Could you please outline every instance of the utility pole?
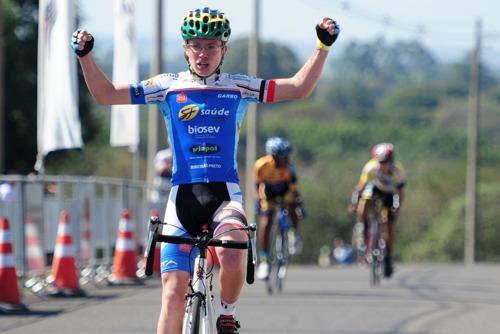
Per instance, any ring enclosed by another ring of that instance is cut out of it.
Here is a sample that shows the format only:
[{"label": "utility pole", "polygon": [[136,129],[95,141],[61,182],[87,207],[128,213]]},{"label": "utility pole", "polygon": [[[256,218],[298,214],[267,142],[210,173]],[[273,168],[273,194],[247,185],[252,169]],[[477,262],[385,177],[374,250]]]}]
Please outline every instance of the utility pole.
[{"label": "utility pole", "polygon": [[[160,114],[156,105],[151,104],[149,107],[148,118],[148,139],[147,162],[147,182],[151,184],[154,178],[154,165],[153,163],[155,155],[159,149],[162,122],[161,121]],[[162,6],[162,0],[155,0],[155,6],[154,10],[155,16],[155,22],[153,50],[151,68],[151,77],[162,73]]]},{"label": "utility pole", "polygon": [[472,54],[469,104],[468,123],[467,127],[468,135],[467,158],[465,215],[464,238],[464,263],[467,265],[473,265],[475,261],[475,243],[477,215],[477,164],[479,113],[480,111],[480,56],[482,37],[482,23],[479,19],[476,23],[475,46],[474,50]]},{"label": "utility pole", "polygon": [[3,0],[0,0],[0,174],[5,173],[5,134],[5,119],[6,115],[5,108],[4,92],[5,88],[5,81],[4,62],[5,52],[4,21],[4,10],[3,6],[4,6]]},{"label": "utility pole", "polygon": [[[256,159],[256,153],[258,134],[258,112],[256,103],[250,103],[247,113],[247,135],[246,158],[245,207],[249,222],[253,221],[255,216],[255,212],[253,203],[254,199],[254,185],[255,183],[253,170],[254,163]],[[253,30],[249,40],[249,44],[248,71],[250,76],[258,77],[258,57],[260,14],[260,0],[254,0]]]}]

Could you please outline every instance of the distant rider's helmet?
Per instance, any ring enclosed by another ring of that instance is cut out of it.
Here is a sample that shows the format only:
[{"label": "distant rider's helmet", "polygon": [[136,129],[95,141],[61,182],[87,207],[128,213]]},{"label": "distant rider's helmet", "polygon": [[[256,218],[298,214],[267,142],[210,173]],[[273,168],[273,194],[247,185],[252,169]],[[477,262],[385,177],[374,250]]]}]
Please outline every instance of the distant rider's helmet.
[{"label": "distant rider's helmet", "polygon": [[394,160],[394,145],[390,143],[379,143],[373,147],[371,152],[372,158],[376,160],[381,163],[386,162],[393,162]]},{"label": "distant rider's helmet", "polygon": [[229,39],[231,32],[229,21],[226,15],[216,9],[211,9],[206,7],[202,9],[197,9],[188,12],[184,18],[181,28],[182,36],[184,40],[188,40],[192,38],[212,38],[220,40],[225,44]]},{"label": "distant rider's helmet", "polygon": [[272,138],[268,138],[265,145],[266,153],[275,157],[280,158],[284,158],[288,157],[291,153],[292,151],[292,147],[288,141],[280,137],[270,137]]}]

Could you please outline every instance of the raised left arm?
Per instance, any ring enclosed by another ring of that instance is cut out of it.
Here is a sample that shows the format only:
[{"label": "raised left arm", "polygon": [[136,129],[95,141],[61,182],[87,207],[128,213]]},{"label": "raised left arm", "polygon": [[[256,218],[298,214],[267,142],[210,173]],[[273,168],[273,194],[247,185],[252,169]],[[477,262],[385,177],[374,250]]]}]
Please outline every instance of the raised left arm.
[{"label": "raised left arm", "polygon": [[337,38],[340,32],[338,24],[331,19],[324,17],[316,27],[316,30],[318,39],[317,46],[313,53],[302,67],[293,77],[276,79],[275,82],[275,89],[274,102],[297,99],[302,99],[308,97],[312,92],[316,86],[319,80],[331,46]]}]

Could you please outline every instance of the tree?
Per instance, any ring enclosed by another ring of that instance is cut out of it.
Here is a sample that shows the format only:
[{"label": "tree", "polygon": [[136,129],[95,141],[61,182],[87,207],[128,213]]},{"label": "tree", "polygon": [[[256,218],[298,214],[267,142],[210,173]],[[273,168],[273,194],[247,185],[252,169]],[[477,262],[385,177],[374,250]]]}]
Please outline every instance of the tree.
[{"label": "tree", "polygon": [[[5,80],[6,84],[5,99],[5,119],[6,169],[26,173],[32,171],[37,151],[37,52],[38,30],[38,0],[12,0],[4,1],[5,13]],[[82,124],[82,133],[85,141],[91,140],[95,136],[97,125],[90,113],[89,97],[85,90],[79,89],[80,116]],[[80,88],[84,85],[82,77],[80,79]]]},{"label": "tree", "polygon": [[[259,58],[258,71],[267,78],[287,77],[293,75],[300,67],[297,57],[294,53],[288,46],[273,42],[261,42],[259,46]],[[231,42],[229,46],[231,49],[224,61],[224,71],[231,73],[247,73],[248,59],[248,37]]]}]

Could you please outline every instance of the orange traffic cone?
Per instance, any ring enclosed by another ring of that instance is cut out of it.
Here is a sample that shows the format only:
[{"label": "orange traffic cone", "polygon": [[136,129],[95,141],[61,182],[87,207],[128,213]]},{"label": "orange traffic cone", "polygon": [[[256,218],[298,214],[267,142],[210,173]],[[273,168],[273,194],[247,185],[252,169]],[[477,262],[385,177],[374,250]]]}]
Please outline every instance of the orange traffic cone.
[{"label": "orange traffic cone", "polygon": [[29,212],[26,217],[25,234],[27,265],[28,275],[32,277],[36,276],[40,276],[44,274],[46,265],[45,259],[42,247],[40,241],[38,229],[36,225],[33,220],[32,216]]},{"label": "orange traffic cone", "polygon": [[108,279],[109,284],[120,284],[139,283],[137,272],[137,248],[133,228],[134,226],[131,217],[130,209],[123,209],[121,218],[119,224],[119,228],[115,248],[112,273]]},{"label": "orange traffic cone", "polygon": [[56,291],[49,293],[53,296],[80,296],[85,295],[84,291],[80,289],[79,280],[73,246],[73,241],[69,215],[65,210],[60,215],[60,219],[57,234],[57,238],[52,266],[52,272],[53,280],[52,284]]},{"label": "orange traffic cone", "polygon": [[26,307],[21,303],[16,271],[14,264],[13,249],[11,238],[9,223],[6,217],[0,217],[0,310],[4,312],[17,311],[26,309]]}]

